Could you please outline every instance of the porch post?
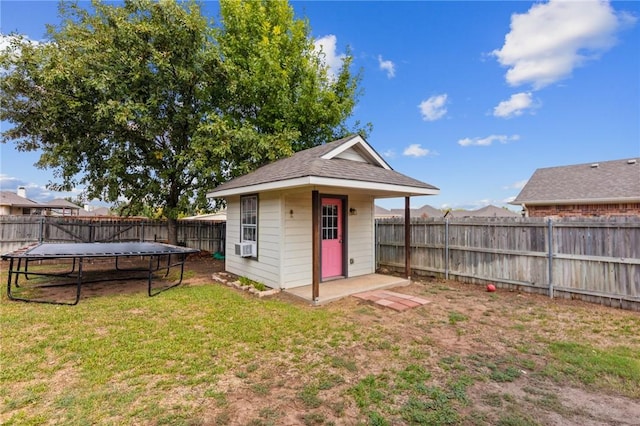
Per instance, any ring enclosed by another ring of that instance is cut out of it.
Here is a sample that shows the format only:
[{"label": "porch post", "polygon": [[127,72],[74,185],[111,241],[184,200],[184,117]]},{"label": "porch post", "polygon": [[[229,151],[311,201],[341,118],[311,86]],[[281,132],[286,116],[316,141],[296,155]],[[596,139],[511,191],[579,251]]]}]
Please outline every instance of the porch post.
[{"label": "porch post", "polygon": [[318,300],[319,296],[320,266],[320,229],[319,225],[320,209],[320,200],[319,191],[313,189],[312,194],[312,300],[315,304]]},{"label": "porch post", "polygon": [[410,196],[406,196],[405,199],[405,256],[405,274],[407,279],[411,280],[411,263],[410,259],[411,255],[411,235],[410,200]]}]

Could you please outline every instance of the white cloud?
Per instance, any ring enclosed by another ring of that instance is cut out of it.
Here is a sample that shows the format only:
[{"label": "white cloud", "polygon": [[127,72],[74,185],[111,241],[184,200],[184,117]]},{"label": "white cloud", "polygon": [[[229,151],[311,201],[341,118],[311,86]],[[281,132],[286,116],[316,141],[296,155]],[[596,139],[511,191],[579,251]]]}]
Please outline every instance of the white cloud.
[{"label": "white cloud", "polygon": [[430,154],[430,150],[421,147],[421,144],[412,144],[403,150],[403,155],[407,156],[416,157],[421,157],[426,156]]},{"label": "white cloud", "polygon": [[447,94],[438,95],[432,96],[428,99],[420,103],[419,107],[422,117],[424,121],[435,121],[445,116],[447,112],[446,106],[447,100]]},{"label": "white cloud", "polygon": [[528,109],[536,108],[533,101],[531,92],[521,92],[511,96],[509,100],[500,102],[494,109],[493,115],[497,117],[508,118],[521,115]]},{"label": "white cloud", "polygon": [[383,60],[382,56],[380,54],[378,57],[379,66],[380,70],[385,71],[386,71],[388,79],[395,77],[395,65],[392,61],[388,60]]},{"label": "white cloud", "polygon": [[504,46],[492,52],[501,65],[509,68],[506,74],[506,80],[512,87],[530,83],[534,89],[539,89],[569,76],[575,68],[584,64],[587,60],[594,59],[614,45],[616,41],[615,33],[624,27],[633,24],[637,19],[626,13],[616,13],[607,0],[564,1],[560,0],[550,0],[549,2],[534,4],[525,14],[512,14],[510,31],[505,37]]},{"label": "white cloud", "polygon": [[339,72],[346,54],[337,54],[336,49],[337,39],[335,35],[331,34],[320,38],[314,41],[315,52],[320,55],[322,62],[327,68],[328,75],[331,79],[335,79]]},{"label": "white cloud", "polygon": [[396,154],[394,150],[390,149],[383,152],[382,155],[387,158],[395,158]]},{"label": "white cloud", "polygon": [[52,191],[44,185],[42,185],[4,174],[0,174],[0,190],[5,191],[16,192],[18,187],[22,186],[25,187],[27,198],[37,202],[45,202],[50,201],[56,198],[72,197],[76,197],[82,194],[82,188],[72,188],[71,191],[62,192]]},{"label": "white cloud", "polygon": [[464,147],[469,146],[489,146],[496,142],[500,143],[505,144],[512,141],[516,141],[520,139],[520,135],[513,135],[509,136],[505,135],[492,135],[482,138],[478,137],[474,138],[465,138],[458,141],[458,144]]},{"label": "white cloud", "polygon": [[[504,187],[502,188],[506,190],[514,189],[521,190],[525,186],[528,181],[529,180],[520,180],[522,181],[517,181],[511,184]],[[511,201],[513,200],[508,200]]]}]

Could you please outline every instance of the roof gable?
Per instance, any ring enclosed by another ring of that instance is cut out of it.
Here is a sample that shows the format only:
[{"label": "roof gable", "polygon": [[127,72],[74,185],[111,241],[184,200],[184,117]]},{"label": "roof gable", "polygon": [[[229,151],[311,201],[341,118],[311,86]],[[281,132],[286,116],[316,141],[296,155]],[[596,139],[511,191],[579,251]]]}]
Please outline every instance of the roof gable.
[{"label": "roof gable", "polygon": [[354,135],[298,152],[291,156],[263,166],[251,173],[244,175],[222,184],[206,195],[211,198],[221,198],[231,195],[236,195],[270,190],[291,188],[309,185],[322,185],[362,189],[376,189],[382,192],[400,192],[415,195],[429,195],[439,193],[438,188],[394,171],[360,135]]},{"label": "roof gable", "polygon": [[525,204],[533,205],[573,203],[591,203],[636,202],[640,201],[640,159],[626,159],[537,169],[512,204],[520,205]]},{"label": "roof gable", "polygon": [[391,168],[373,148],[365,142],[361,136],[357,135],[349,138],[344,142],[340,144],[325,154],[320,157],[323,159],[328,159],[339,158],[354,161],[364,162],[391,170]]}]

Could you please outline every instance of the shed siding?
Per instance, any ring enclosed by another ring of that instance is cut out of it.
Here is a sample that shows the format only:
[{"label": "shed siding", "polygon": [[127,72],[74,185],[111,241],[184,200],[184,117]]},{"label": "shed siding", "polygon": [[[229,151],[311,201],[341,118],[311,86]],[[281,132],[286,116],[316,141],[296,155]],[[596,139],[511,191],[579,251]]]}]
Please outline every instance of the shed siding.
[{"label": "shed siding", "polygon": [[312,284],[312,222],[311,199],[311,190],[303,192],[293,193],[285,196],[284,207],[284,245],[283,280],[283,288],[292,288]]},{"label": "shed siding", "polygon": [[373,273],[375,272],[374,216],[374,199],[370,196],[355,193],[349,195],[347,213],[351,207],[358,212],[354,215],[348,214],[348,259],[353,259],[353,265],[348,261],[348,276],[351,277]]},{"label": "shed siding", "polygon": [[261,193],[259,197],[258,224],[258,259],[244,258],[235,255],[234,246],[240,240],[240,197],[229,197],[227,211],[227,244],[226,269],[231,273],[249,278],[273,288],[280,288],[280,257],[281,246],[280,242],[281,208],[280,197],[278,193]]},{"label": "shed siding", "polygon": [[[304,189],[296,191],[263,193],[259,195],[259,226],[258,259],[247,259],[234,255],[234,244],[238,242],[240,225],[239,197],[229,197],[228,202],[227,227],[227,253],[226,268],[229,272],[261,282],[272,288],[292,288],[312,284],[312,229],[311,190]],[[347,195],[346,215],[347,227],[347,268],[346,275],[350,277],[375,273],[374,208],[374,200],[372,196],[356,192],[341,193],[334,188],[318,188],[321,194]],[[354,208],[358,213],[349,215],[349,208]]]}]

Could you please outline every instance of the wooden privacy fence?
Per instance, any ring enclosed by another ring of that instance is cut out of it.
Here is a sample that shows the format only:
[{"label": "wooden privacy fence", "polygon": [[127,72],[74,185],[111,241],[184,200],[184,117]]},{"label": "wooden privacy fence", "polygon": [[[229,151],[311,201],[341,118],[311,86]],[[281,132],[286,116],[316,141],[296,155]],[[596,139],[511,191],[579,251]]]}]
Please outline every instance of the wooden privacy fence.
[{"label": "wooden privacy fence", "polygon": [[[128,241],[153,241],[168,242],[167,221],[135,218],[87,218],[43,216],[0,216],[0,253],[6,253],[33,243],[42,242],[105,242]],[[214,222],[193,220],[189,221],[180,220],[177,224],[179,244],[189,247],[212,252],[224,252],[225,243],[225,222]]]},{"label": "wooden privacy fence", "polygon": [[[516,288],[555,296],[577,298],[640,311],[640,217],[619,217],[615,218],[564,218],[551,220],[542,218],[464,218],[411,220],[411,256],[410,263],[413,274],[424,275],[475,283],[498,283],[501,287]],[[404,220],[387,219],[376,221],[376,266],[404,272]]]}]

